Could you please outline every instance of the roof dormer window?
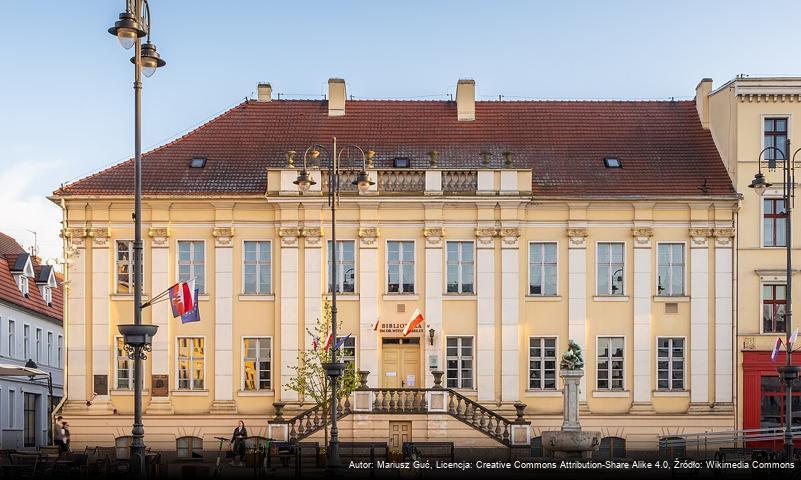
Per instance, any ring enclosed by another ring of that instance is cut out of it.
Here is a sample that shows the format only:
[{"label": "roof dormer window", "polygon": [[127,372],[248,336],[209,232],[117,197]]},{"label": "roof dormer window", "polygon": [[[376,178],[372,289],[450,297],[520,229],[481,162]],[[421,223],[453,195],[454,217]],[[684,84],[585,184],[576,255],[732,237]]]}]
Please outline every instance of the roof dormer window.
[{"label": "roof dormer window", "polygon": [[17,282],[18,288],[23,295],[23,296],[28,297],[29,293],[29,285],[28,276],[23,273],[15,275]]},{"label": "roof dormer window", "polygon": [[52,306],[52,288],[48,285],[43,288],[43,298],[45,302],[48,306]]}]

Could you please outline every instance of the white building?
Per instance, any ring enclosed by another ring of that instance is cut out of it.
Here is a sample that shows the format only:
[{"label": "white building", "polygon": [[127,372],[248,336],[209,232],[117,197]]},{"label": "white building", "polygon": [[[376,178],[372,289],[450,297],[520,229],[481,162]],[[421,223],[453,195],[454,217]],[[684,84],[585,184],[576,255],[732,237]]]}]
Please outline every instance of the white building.
[{"label": "white building", "polygon": [[64,350],[65,346],[62,322],[62,289],[53,266],[41,264],[38,258],[28,253],[12,238],[0,232],[0,364],[25,365],[29,362],[35,363],[37,368],[50,374],[52,385],[52,398],[47,378],[11,377],[0,377],[0,449],[19,449],[32,448],[49,442],[48,428],[50,424],[48,402],[57,405],[63,395]]}]

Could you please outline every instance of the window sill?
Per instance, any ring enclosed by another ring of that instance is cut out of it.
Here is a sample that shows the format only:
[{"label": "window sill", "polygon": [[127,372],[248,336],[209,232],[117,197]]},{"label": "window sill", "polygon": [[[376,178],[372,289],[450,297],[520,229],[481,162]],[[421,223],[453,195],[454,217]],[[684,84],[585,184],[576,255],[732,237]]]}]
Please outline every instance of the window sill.
[{"label": "window sill", "polygon": [[[110,389],[109,391],[109,395],[112,396],[134,396],[134,390],[132,389]],[[149,390],[143,390],[142,394],[145,395],[149,395]]]},{"label": "window sill", "polygon": [[554,295],[526,295],[524,301],[527,302],[555,302],[562,301],[562,296]]},{"label": "window sill", "polygon": [[688,296],[683,295],[679,296],[670,296],[664,295],[662,296],[653,296],[653,302],[658,303],[687,303],[692,299]]},{"label": "window sill", "polygon": [[563,394],[561,390],[526,390],[525,395],[527,397],[541,397],[545,398],[550,397],[562,397]]},{"label": "window sill", "polygon": [[383,301],[414,301],[419,300],[419,294],[398,294],[390,293],[383,296]]},{"label": "window sill", "polygon": [[[133,293],[129,294],[112,294],[110,295],[110,299],[114,301],[133,301],[134,297]],[[142,299],[143,301],[147,301],[149,298],[149,296],[143,294]]]},{"label": "window sill", "polygon": [[655,390],[651,392],[653,397],[689,397],[690,392],[687,390]]},{"label": "window sill", "polygon": [[593,301],[602,302],[629,302],[629,296],[625,295],[597,295],[593,297]]},{"label": "window sill", "polygon": [[592,390],[592,398],[625,398],[630,396],[630,392],[627,390]]},{"label": "window sill", "polygon": [[275,397],[275,391],[271,389],[269,390],[241,390],[237,391],[237,397]]},{"label": "window sill", "polygon": [[195,396],[200,397],[209,395],[209,390],[190,390],[176,389],[170,391],[172,396]]},{"label": "window sill", "polygon": [[453,301],[473,301],[477,300],[477,295],[473,294],[455,294],[451,293],[449,294],[447,293],[442,295],[442,300]]},{"label": "window sill", "polygon": [[[337,292],[337,301],[359,301],[359,293],[345,293]],[[323,295],[327,300],[331,300],[332,296],[330,293]]]},{"label": "window sill", "polygon": [[210,299],[210,295],[207,293],[203,293],[205,294],[200,294],[198,295],[198,299],[202,301],[207,301]]},{"label": "window sill", "polygon": [[241,301],[275,301],[275,296],[271,294],[270,295],[254,294],[240,294],[237,298]]}]

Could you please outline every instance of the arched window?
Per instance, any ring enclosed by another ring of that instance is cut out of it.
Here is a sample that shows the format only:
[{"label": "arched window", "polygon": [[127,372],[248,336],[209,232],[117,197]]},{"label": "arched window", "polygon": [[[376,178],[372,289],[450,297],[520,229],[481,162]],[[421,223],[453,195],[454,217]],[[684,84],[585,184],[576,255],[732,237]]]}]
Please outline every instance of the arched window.
[{"label": "arched window", "polygon": [[660,440],[660,457],[674,459],[686,457],[686,440],[682,437],[665,437]]},{"label": "arched window", "polygon": [[539,457],[543,457],[544,455],[542,440],[542,436],[538,436],[531,439],[531,456],[536,458]]},{"label": "arched window", "polygon": [[121,436],[116,438],[115,439],[115,455],[117,460],[124,460],[130,458],[130,449],[132,442],[132,436]]},{"label": "arched window", "polygon": [[176,442],[176,450],[178,458],[203,458],[203,442],[202,438],[190,436],[185,436],[177,439]]},{"label": "arched window", "polygon": [[625,457],[626,453],[625,439],[618,437],[603,437],[600,442],[599,449],[593,453],[593,458],[620,458]]}]

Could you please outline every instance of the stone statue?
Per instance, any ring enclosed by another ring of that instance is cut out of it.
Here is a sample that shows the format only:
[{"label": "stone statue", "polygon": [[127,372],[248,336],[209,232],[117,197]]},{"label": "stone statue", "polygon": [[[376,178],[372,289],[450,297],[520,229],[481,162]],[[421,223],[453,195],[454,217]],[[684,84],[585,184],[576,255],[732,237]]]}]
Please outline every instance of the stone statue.
[{"label": "stone statue", "polygon": [[583,368],[584,362],[581,347],[572,339],[568,341],[568,349],[563,353],[560,365],[560,369],[567,370],[579,370]]}]

